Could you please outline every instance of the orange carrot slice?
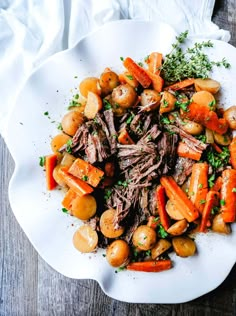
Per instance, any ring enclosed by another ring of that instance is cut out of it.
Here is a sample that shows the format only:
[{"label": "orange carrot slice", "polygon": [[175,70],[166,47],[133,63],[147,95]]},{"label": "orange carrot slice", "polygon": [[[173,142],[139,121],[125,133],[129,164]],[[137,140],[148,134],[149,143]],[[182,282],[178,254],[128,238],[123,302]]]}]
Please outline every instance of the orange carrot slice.
[{"label": "orange carrot slice", "polygon": [[236,138],[235,136],[232,140],[232,141],[229,146],[230,156],[230,161],[233,168],[236,169]]},{"label": "orange carrot slice", "polygon": [[148,70],[154,74],[159,75],[160,73],[160,69],[162,65],[162,59],[163,57],[161,53],[156,52],[152,52],[149,56],[147,61],[148,65]]},{"label": "orange carrot slice", "polygon": [[214,206],[218,206],[220,194],[218,192],[214,191],[209,191],[207,194],[206,198],[206,202],[203,210],[202,215],[201,221],[199,229],[200,232],[205,232],[208,225],[208,222],[210,218],[211,212]]},{"label": "orange carrot slice", "polygon": [[177,152],[178,156],[192,159],[198,161],[201,159],[201,153],[196,151],[188,146],[187,144],[181,141],[180,141],[178,145]]},{"label": "orange carrot slice", "polygon": [[135,144],[134,142],[130,136],[126,129],[123,129],[119,135],[118,138],[118,142],[121,144]]},{"label": "orange carrot slice", "polygon": [[135,77],[138,82],[145,88],[148,88],[151,84],[152,82],[145,70],[136,63],[129,57],[128,57],[124,60],[123,64],[126,69],[131,73],[131,75]]},{"label": "orange carrot slice", "polygon": [[165,90],[171,90],[175,91],[180,90],[194,84],[195,79],[193,78],[190,78],[186,79],[182,81],[176,83],[172,85],[165,87],[164,91]]},{"label": "orange carrot slice", "polygon": [[222,173],[222,178],[221,199],[221,209],[222,215],[224,222],[234,222],[236,219],[236,170],[232,169],[225,169]]},{"label": "orange carrot slice", "polygon": [[158,272],[170,269],[172,267],[172,263],[171,260],[157,260],[159,261],[154,261],[136,262],[132,262],[127,265],[127,270],[137,271],[150,272]]},{"label": "orange carrot slice", "polygon": [[49,190],[53,190],[57,185],[57,183],[54,178],[53,175],[53,171],[57,164],[57,154],[53,154],[45,157],[45,161],[46,179],[47,189]]},{"label": "orange carrot slice", "polygon": [[158,210],[160,218],[160,221],[162,225],[165,230],[169,230],[168,229],[170,225],[170,220],[168,215],[166,211],[165,204],[166,206],[165,190],[163,186],[159,185],[156,190],[156,197]]}]

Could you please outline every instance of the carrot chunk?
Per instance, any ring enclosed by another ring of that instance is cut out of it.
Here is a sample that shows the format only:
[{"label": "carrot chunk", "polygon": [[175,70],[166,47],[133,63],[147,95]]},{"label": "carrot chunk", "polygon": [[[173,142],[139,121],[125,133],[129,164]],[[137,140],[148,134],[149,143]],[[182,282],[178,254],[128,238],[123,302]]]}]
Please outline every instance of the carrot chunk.
[{"label": "carrot chunk", "polygon": [[127,265],[127,270],[137,271],[150,272],[158,272],[170,269],[172,267],[172,263],[171,260],[157,260],[159,261],[154,261],[136,262],[132,262]]},{"label": "carrot chunk", "polygon": [[188,146],[187,144],[181,141],[180,141],[178,145],[177,152],[178,156],[192,159],[198,161],[201,159],[201,153],[196,151]]},{"label": "carrot chunk", "polygon": [[234,222],[236,219],[236,170],[232,169],[225,169],[222,173],[222,178],[221,199],[221,207],[220,211],[222,212],[222,215],[224,222],[228,223],[229,222]]},{"label": "carrot chunk", "polygon": [[69,169],[69,173],[76,177],[77,177],[82,180],[87,182],[89,184],[94,187],[97,187],[99,183],[103,177],[104,176],[104,172],[102,170],[95,167],[89,163],[79,158],[77,158],[73,163]]},{"label": "carrot chunk", "polygon": [[141,67],[133,60],[129,57],[128,57],[124,60],[123,64],[126,69],[130,72],[132,76],[134,76],[139,83],[145,88],[148,88],[151,84],[152,82],[150,78],[144,69]]},{"label": "carrot chunk", "polygon": [[206,202],[203,210],[202,215],[201,221],[199,229],[200,232],[205,232],[210,218],[211,212],[214,206],[218,206],[220,194],[218,192],[214,191],[209,191],[207,194],[206,198]]},{"label": "carrot chunk", "polygon": [[57,164],[57,156],[56,154],[52,154],[45,157],[45,161],[46,179],[47,189],[49,190],[53,190],[57,185],[57,183],[54,178],[53,175],[53,171]]},{"label": "carrot chunk", "polygon": [[123,129],[119,135],[118,138],[118,142],[121,144],[127,145],[128,144],[135,144],[131,137],[130,136],[126,129]]},{"label": "carrot chunk", "polygon": [[199,215],[198,211],[191,201],[189,200],[187,196],[184,192],[178,185],[175,181],[171,176],[162,176],[160,180],[162,186],[165,188],[166,194],[174,205],[180,211],[184,218],[186,218],[188,222],[192,222],[197,219]]},{"label": "carrot chunk", "polygon": [[235,136],[232,140],[232,141],[229,146],[230,156],[230,161],[233,168],[236,169],[236,138]]},{"label": "carrot chunk", "polygon": [[160,218],[160,221],[165,230],[169,230],[168,229],[170,225],[170,220],[168,215],[166,211],[165,204],[166,206],[165,190],[163,186],[159,185],[156,190],[156,197],[158,210]]},{"label": "carrot chunk", "polygon": [[176,83],[172,85],[165,87],[164,91],[165,90],[171,90],[175,91],[180,90],[194,84],[195,79],[193,78],[190,78],[186,79],[182,81]]},{"label": "carrot chunk", "polygon": [[61,168],[60,171],[59,171],[63,178],[66,184],[76,193],[80,196],[81,196],[92,193],[94,189],[85,182],[69,173],[67,168],[65,167],[66,168]]},{"label": "carrot chunk", "polygon": [[152,52],[149,56],[147,61],[148,65],[148,70],[154,74],[159,75],[160,73],[160,69],[162,65],[162,61],[163,57],[161,53],[156,52]]}]

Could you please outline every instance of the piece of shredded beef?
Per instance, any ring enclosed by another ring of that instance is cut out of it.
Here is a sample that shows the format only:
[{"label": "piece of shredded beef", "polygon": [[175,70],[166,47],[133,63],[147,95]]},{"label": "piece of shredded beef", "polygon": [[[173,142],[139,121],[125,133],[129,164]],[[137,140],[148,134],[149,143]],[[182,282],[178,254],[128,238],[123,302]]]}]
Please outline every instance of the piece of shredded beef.
[{"label": "piece of shredded beef", "polygon": [[175,181],[180,185],[181,185],[186,181],[188,176],[191,174],[193,165],[194,165],[195,161],[191,159],[182,157],[178,157],[176,163],[174,174],[172,175]]}]

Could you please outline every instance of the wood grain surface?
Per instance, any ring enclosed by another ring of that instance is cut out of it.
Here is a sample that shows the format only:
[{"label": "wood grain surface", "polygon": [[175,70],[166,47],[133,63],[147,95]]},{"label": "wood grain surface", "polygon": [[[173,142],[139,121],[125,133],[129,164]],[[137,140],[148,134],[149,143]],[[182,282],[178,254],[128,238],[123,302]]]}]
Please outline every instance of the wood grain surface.
[{"label": "wood grain surface", "polygon": [[[11,210],[8,199],[8,184],[14,168],[14,163],[6,147],[2,138],[0,138],[0,165],[1,169],[0,176],[0,210],[1,214],[0,225],[0,316],[48,316],[99,315],[120,315],[150,315],[171,316],[175,315],[184,316],[214,315],[225,316],[236,315],[236,265],[232,270],[226,280],[214,291],[195,300],[184,304],[132,304],[116,301],[106,296],[95,281],[87,280],[77,280],[69,279],[57,273],[40,258],[35,251],[19,226]],[[231,44],[236,46],[236,0],[216,1],[214,10],[213,21],[221,28],[231,31]]]}]

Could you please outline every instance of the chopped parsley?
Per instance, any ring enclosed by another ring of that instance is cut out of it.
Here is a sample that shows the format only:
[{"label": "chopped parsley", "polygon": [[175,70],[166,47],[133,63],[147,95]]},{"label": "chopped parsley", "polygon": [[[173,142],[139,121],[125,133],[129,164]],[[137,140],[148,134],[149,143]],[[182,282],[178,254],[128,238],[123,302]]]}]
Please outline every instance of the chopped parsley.
[{"label": "chopped parsley", "polygon": [[63,130],[62,125],[60,122],[57,127],[58,130]]},{"label": "chopped parsley", "polygon": [[163,116],[162,115],[160,119],[161,123],[165,124],[169,124],[172,122],[167,118],[169,117]]},{"label": "chopped parsley", "polygon": [[169,104],[167,100],[164,99],[163,102],[162,107],[166,108],[167,106],[168,108],[168,104]]},{"label": "chopped parsley", "polygon": [[135,115],[133,114],[135,113],[131,113],[131,114],[126,121],[127,124],[130,124],[132,121]]},{"label": "chopped parsley", "polygon": [[216,105],[216,101],[214,100],[212,101],[208,104],[211,111],[214,111],[215,105]]},{"label": "chopped parsley", "polygon": [[112,190],[108,189],[106,190],[105,191],[104,198],[106,201],[110,198],[112,194]]},{"label": "chopped parsley", "polygon": [[208,184],[211,189],[214,185],[215,178],[215,174],[213,174],[209,177],[208,181]]},{"label": "chopped parsley", "polygon": [[161,223],[160,225],[159,223],[158,228],[158,232],[161,237],[162,238],[166,238],[168,235],[168,233],[167,233]]},{"label": "chopped parsley", "polygon": [[112,109],[112,105],[111,104],[108,100],[104,98],[103,101],[104,106],[105,110],[107,110]]},{"label": "chopped parsley", "polygon": [[46,158],[45,156],[41,156],[40,158],[39,156],[39,165],[42,167],[44,167]]},{"label": "chopped parsley", "polygon": [[48,116],[49,114],[49,112],[47,111],[43,113],[45,114],[43,115]]},{"label": "chopped parsley", "polygon": [[236,193],[236,189],[235,186],[232,190],[233,193]]},{"label": "chopped parsley", "polygon": [[217,153],[216,151],[211,148],[207,153],[207,161],[210,163],[213,168],[217,169],[221,167],[225,167],[229,162],[230,154],[228,147],[223,147],[223,148],[221,153]]},{"label": "chopped parsley", "polygon": [[223,206],[226,204],[225,200],[223,199],[220,200],[220,205]]},{"label": "chopped parsley", "polygon": [[198,186],[199,189],[203,188],[203,184],[201,182]]},{"label": "chopped parsley", "polygon": [[219,211],[219,207],[215,206],[211,209],[211,214],[214,215],[216,215]]},{"label": "chopped parsley", "polygon": [[206,200],[205,199],[201,199],[199,203],[201,204],[205,204],[206,202]]},{"label": "chopped parsley", "polygon": [[61,212],[68,213],[68,210],[65,208],[60,209],[63,211]]},{"label": "chopped parsley", "polygon": [[198,135],[200,136],[196,136],[196,140],[197,139],[202,142],[205,143],[206,143],[207,137],[206,139],[206,135]]},{"label": "chopped parsley", "polygon": [[72,139],[69,139],[66,144],[66,151],[71,154],[72,152],[72,142],[73,144]]},{"label": "chopped parsley", "polygon": [[69,105],[67,109],[69,110],[74,107],[80,107],[81,106],[81,102],[80,104],[77,100],[72,99],[69,104]]},{"label": "chopped parsley", "polygon": [[122,57],[119,58],[121,59],[119,60],[124,61],[124,58]]},{"label": "chopped parsley", "polygon": [[131,75],[126,75],[127,78],[131,80],[133,80],[133,76]]},{"label": "chopped parsley", "polygon": [[188,112],[189,111],[188,107],[191,102],[191,100],[185,101],[187,102],[182,102],[178,100],[175,102],[176,109],[177,108],[181,109],[185,112]]},{"label": "chopped parsley", "polygon": [[88,179],[89,179],[87,175],[84,175],[82,178],[83,181],[88,181]]}]

